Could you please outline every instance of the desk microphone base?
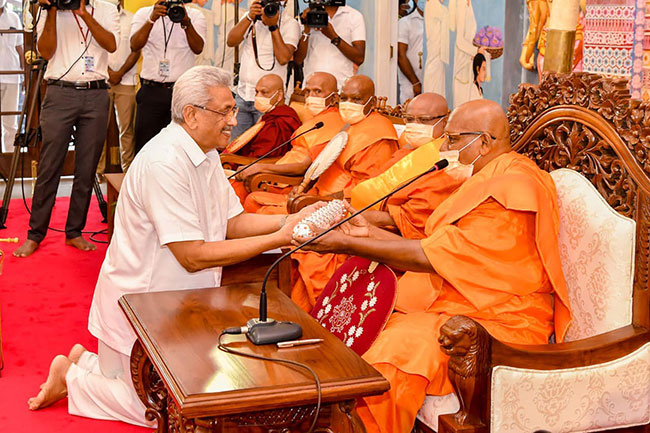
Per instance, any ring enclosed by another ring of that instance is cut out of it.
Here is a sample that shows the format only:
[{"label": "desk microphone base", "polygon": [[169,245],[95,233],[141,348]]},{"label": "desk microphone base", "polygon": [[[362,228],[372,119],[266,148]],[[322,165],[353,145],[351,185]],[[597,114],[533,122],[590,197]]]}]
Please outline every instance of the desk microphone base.
[{"label": "desk microphone base", "polygon": [[251,342],[256,345],[261,345],[274,344],[279,342],[296,340],[302,338],[302,329],[300,325],[292,322],[279,322],[269,318],[263,322],[258,319],[250,319],[247,323],[248,330],[246,335]]}]

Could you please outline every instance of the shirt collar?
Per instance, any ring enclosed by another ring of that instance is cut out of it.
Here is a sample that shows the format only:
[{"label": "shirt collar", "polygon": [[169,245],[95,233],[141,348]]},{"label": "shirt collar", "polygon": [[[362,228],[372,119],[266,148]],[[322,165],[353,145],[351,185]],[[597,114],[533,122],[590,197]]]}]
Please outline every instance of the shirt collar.
[{"label": "shirt collar", "polygon": [[182,139],[179,139],[181,147],[194,165],[196,167],[203,163],[207,158],[206,154],[205,154],[194,140],[180,124],[172,122],[169,127]]}]

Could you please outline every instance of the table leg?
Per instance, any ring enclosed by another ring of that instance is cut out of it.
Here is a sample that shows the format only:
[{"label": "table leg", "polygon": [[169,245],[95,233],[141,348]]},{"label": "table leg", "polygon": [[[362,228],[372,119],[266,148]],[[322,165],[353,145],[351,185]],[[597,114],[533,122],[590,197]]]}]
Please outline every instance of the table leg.
[{"label": "table leg", "polygon": [[335,433],[366,433],[366,430],[361,419],[355,410],[357,401],[354,399],[343,401],[338,403],[332,404],[332,418],[330,430]]},{"label": "table leg", "polygon": [[132,382],[139,397],[146,407],[145,418],[149,421],[157,421],[157,433],[167,433],[168,429],[168,425],[167,421],[168,417],[167,408],[168,395],[163,383],[144,350],[139,341],[136,341],[131,352],[131,370]]}]

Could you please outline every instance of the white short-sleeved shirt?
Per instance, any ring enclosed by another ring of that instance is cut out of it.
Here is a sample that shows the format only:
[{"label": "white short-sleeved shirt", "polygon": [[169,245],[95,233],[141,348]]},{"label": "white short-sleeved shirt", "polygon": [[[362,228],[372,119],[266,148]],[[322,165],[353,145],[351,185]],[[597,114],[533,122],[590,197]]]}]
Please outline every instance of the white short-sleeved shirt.
[{"label": "white short-sleeved shirt", "polygon": [[[318,30],[311,28],[307,53],[304,63],[304,76],[306,77],[315,72],[328,72],[335,76],[340,90],[345,81],[354,74],[354,63],[350,60]],[[354,41],[366,41],[366,30],[363,15],[355,9],[348,6],[341,6],[330,20],[335,31],[341,39],[350,44]]]},{"label": "white short-sleeved shirt", "polygon": [[[247,32],[241,50],[241,62],[239,82],[237,93],[246,101],[253,101],[255,97],[255,88],[260,78],[265,75],[270,74],[276,74],[286,80],[287,72],[287,65],[280,65],[276,58],[275,65],[272,70],[268,71],[259,68],[255,60],[252,41],[251,26]],[[274,55],[272,37],[271,33],[266,25],[259,19],[255,24],[259,64],[266,69],[270,69],[274,61]],[[285,43],[296,48],[299,40],[301,31],[298,23],[292,16],[288,9],[284,8],[279,21],[279,30]]]},{"label": "white short-sleeved shirt", "polygon": [[[109,67],[115,71],[119,70],[125,62],[131,52],[130,43],[130,34],[131,24],[134,14],[123,8],[119,12],[120,37],[117,43],[117,50],[113,53],[109,53]],[[137,68],[135,64],[131,69],[124,74],[120,83],[126,85],[136,85],[136,76]]]},{"label": "white short-sleeved shirt", "polygon": [[[408,45],[407,52],[407,57],[419,81],[422,83],[423,77],[424,59],[422,58],[423,54],[424,26],[424,18],[417,10],[398,21],[398,42],[403,43]],[[404,102],[414,96],[413,92],[412,85],[406,76],[399,69],[400,102]]]},{"label": "white short-sleeved shirt", "polygon": [[[7,71],[21,71],[19,55],[16,50],[16,46],[23,46],[23,34],[13,33],[11,34],[0,34],[0,70]],[[22,24],[20,19],[17,14],[5,7],[0,17],[0,29],[4,30],[13,29],[19,30],[22,29]],[[0,83],[19,83],[21,80],[20,75],[0,75]]]},{"label": "white short-sleeved shirt", "polygon": [[[181,27],[180,23],[174,23],[166,17],[161,17],[155,21],[146,44],[142,50],[142,63],[141,78],[161,82],[175,82],[180,75],[195,65],[197,55],[193,53],[189,46],[185,32]],[[194,8],[187,8],[186,11],[196,31],[205,43],[206,37],[206,22],[202,13]],[[135,14],[131,26],[130,38],[146,23],[152,12],[153,6],[140,8]],[[166,77],[160,74],[160,64],[161,60],[169,60],[169,75]],[[169,38],[168,43],[165,51],[165,37]]]},{"label": "white short-sleeved shirt", "polygon": [[181,125],[172,122],[149,142],[135,158],[124,179],[117,204],[113,237],[100,271],[90,311],[89,330],[94,336],[121,353],[129,354],[136,337],[118,305],[119,298],[124,294],[211,287],[219,286],[221,279],[221,267],[190,273],[183,268],[166,245],[171,242],[203,240],[209,242],[225,240],[228,220],[244,211],[240,202],[225,176],[217,151],[203,152]]},{"label": "white short-sleeved shirt", "polygon": [[[66,81],[94,81],[108,78],[108,52],[98,44],[81,18],[75,16],[72,11],[59,10],[57,14],[56,24],[57,40],[57,45],[55,53],[49,61],[44,77],[46,79],[60,79]],[[117,44],[120,38],[119,16],[116,6],[102,0],[96,0],[93,7],[87,7],[88,11],[103,28],[114,35]],[[38,35],[42,36],[47,16],[50,11],[42,10],[37,26]],[[87,62],[84,57],[92,58],[92,71],[86,69]],[[87,51],[83,54],[87,46]]]}]

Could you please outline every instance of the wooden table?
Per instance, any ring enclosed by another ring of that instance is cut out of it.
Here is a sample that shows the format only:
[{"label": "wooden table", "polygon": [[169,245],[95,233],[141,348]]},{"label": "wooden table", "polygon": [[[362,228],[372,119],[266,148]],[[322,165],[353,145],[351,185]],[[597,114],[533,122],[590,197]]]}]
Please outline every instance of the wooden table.
[{"label": "wooden table", "polygon": [[107,182],[107,205],[108,213],[107,217],[108,223],[108,241],[110,242],[113,232],[115,211],[118,197],[125,174],[123,173],[108,173],[104,175]]},{"label": "wooden table", "polygon": [[[131,355],[131,371],[134,385],[147,410],[147,416],[158,421],[158,432],[203,432],[290,433],[307,431],[315,414],[317,391],[312,376],[301,370],[281,364],[240,357],[220,351],[217,347],[219,333],[227,327],[244,325],[249,318],[256,317],[259,299],[259,284],[181,291],[157,292],[127,295],[120,299],[120,305],[138,336]],[[243,336],[226,336],[223,341],[234,349],[274,358],[288,359],[305,363],[315,370],[322,383],[322,405],[316,431],[324,433],[365,432],[364,428],[354,409],[357,397],[380,394],[389,388],[388,383],[380,374],[299,308],[277,289],[269,289],[269,317],[297,322],[303,327],[303,338],[324,338],[324,342],[316,345],[279,349],[275,345],[254,346]]]}]

